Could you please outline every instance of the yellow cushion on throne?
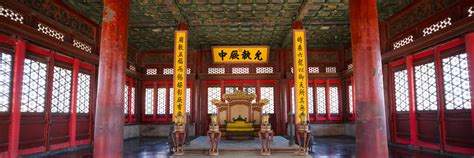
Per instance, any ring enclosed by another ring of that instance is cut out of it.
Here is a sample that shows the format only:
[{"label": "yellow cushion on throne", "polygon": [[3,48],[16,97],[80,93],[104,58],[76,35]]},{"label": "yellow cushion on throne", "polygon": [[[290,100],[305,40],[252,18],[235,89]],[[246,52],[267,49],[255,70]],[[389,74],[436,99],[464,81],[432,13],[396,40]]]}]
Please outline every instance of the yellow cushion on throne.
[{"label": "yellow cushion on throne", "polygon": [[236,122],[231,122],[227,123],[226,130],[227,131],[240,131],[245,132],[250,131],[254,131],[253,124],[254,123],[248,123],[244,121],[234,121]]}]

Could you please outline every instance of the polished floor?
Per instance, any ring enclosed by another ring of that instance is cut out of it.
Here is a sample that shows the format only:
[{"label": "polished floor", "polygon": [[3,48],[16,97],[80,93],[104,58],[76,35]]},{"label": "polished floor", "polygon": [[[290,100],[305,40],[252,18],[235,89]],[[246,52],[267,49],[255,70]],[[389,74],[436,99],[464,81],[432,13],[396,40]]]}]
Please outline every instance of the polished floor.
[{"label": "polished floor", "polygon": [[[355,139],[350,137],[341,136],[339,137],[334,137],[316,138],[313,147],[313,152],[307,157],[336,158],[351,158],[355,157],[356,150]],[[168,138],[136,138],[134,139],[126,140],[124,144],[124,158],[152,158],[173,157],[169,152],[168,143],[167,145]],[[409,150],[397,147],[390,147],[390,157],[395,158],[430,158],[465,157],[470,157],[468,156],[442,155],[430,152],[422,151]],[[29,156],[32,157],[40,157],[63,158],[91,158],[92,152],[90,148],[86,148],[79,150],[54,154],[50,156]],[[243,157],[247,158],[254,157],[260,157],[257,151],[222,151],[219,157],[230,157],[234,158],[239,157]],[[183,156],[177,156],[180,157],[211,157],[199,152],[191,152]],[[288,157],[295,155],[291,153],[284,153],[274,152],[271,157]]]}]

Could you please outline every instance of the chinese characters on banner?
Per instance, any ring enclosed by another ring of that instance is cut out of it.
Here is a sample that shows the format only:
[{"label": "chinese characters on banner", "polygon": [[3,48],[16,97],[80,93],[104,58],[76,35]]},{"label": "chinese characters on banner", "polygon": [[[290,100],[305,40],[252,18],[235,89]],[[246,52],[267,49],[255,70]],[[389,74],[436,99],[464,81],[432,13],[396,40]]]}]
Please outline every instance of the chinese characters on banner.
[{"label": "chinese characters on banner", "polygon": [[186,78],[187,72],[186,74],[187,67],[186,62],[187,64],[187,31],[176,31],[175,34],[174,60],[174,73],[173,77],[174,99],[173,121],[176,123],[185,123],[185,105],[186,98],[185,100],[186,92]]},{"label": "chinese characters on banner", "polygon": [[293,48],[294,70],[294,76],[295,86],[294,84],[295,95],[296,115],[296,121],[299,123],[308,121],[307,104],[307,74],[306,43],[305,30],[294,30],[293,32]]},{"label": "chinese characters on banner", "polygon": [[214,63],[264,63],[268,62],[269,51],[269,47],[267,46],[215,46],[217,47],[212,47],[212,54]]}]

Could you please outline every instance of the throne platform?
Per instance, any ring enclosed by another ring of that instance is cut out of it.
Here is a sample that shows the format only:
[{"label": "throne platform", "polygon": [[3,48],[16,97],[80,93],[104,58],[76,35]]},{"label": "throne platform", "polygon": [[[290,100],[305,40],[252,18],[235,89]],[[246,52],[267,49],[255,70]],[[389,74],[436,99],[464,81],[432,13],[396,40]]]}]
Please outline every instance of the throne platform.
[{"label": "throne platform", "polygon": [[[228,140],[224,139],[220,141],[219,146],[219,151],[251,151],[260,152],[261,145],[258,139],[244,140]],[[271,141],[271,143],[272,151],[283,152],[290,152],[292,153],[298,149],[298,145],[289,145],[289,140],[281,136],[274,136],[273,141]],[[209,145],[208,138],[205,136],[200,136],[191,141],[189,145],[185,145],[184,147],[186,151],[198,151],[207,152],[209,149]]]}]

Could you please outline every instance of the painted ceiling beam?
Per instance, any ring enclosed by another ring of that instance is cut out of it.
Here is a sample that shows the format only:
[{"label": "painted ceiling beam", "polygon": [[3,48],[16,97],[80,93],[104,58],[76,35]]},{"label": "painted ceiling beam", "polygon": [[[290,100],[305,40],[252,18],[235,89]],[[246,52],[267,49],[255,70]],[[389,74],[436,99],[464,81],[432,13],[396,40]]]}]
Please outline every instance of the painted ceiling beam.
[{"label": "painted ceiling beam", "polygon": [[165,4],[172,13],[176,20],[177,22],[178,20],[177,24],[180,23],[184,23],[188,24],[189,28],[188,29],[191,36],[190,39],[192,40],[189,40],[190,46],[195,44],[191,44],[191,42],[197,42],[198,45],[200,45],[200,42],[194,33],[193,34],[192,27],[185,16],[183,14],[178,6],[175,1],[169,0],[167,0],[163,2],[165,3]]},{"label": "painted ceiling beam", "polygon": [[[309,6],[308,1],[310,0],[303,0],[303,1],[298,10],[297,13],[293,19],[294,19],[293,22],[298,21],[302,21],[307,13],[310,7]],[[292,29],[289,29],[286,36],[281,44],[281,48],[284,48],[290,44],[292,39]]]}]

